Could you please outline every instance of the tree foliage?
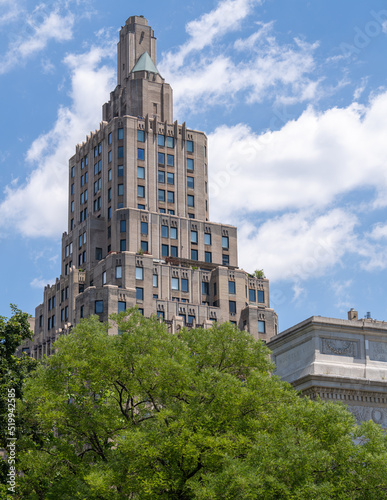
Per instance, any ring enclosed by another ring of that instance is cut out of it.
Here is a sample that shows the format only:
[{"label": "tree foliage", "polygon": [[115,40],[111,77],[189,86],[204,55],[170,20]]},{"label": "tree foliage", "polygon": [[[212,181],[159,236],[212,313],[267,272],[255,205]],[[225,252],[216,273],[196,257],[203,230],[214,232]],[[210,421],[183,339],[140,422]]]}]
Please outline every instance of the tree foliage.
[{"label": "tree foliage", "polygon": [[319,498],[378,499],[387,498],[387,441],[379,426],[369,423],[357,428],[352,415],[339,404],[330,404],[299,397],[291,386],[270,375],[271,366],[266,346],[229,324],[215,325],[210,329],[181,330],[178,335],[171,335],[156,318],[146,319],[136,309],[115,317],[121,331],[121,335],[109,335],[96,316],[80,322],[71,335],[60,338],[55,345],[56,354],[42,363],[27,381],[21,411],[31,427],[39,429],[39,433],[26,433],[21,443],[18,486],[18,498],[39,499],[204,499],[294,499]]}]

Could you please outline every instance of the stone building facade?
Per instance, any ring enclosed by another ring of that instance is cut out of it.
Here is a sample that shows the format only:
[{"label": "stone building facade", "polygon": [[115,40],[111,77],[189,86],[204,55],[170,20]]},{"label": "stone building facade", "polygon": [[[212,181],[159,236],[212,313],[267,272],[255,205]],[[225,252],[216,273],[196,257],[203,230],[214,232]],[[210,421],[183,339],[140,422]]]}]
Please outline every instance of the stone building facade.
[{"label": "stone building facade", "polygon": [[369,318],[359,319],[356,311],[352,310],[348,314],[348,320],[345,320],[314,316],[288,329],[271,339],[268,346],[272,351],[273,360],[276,364],[276,375],[289,382],[303,394],[313,399],[319,397],[324,400],[343,402],[356,417],[358,422],[372,420],[387,429],[387,323]]},{"label": "stone building facade", "polygon": [[270,307],[269,284],[267,279],[254,277],[238,268],[237,227],[209,221],[208,147],[206,134],[173,121],[173,92],[157,71],[155,34],[143,16],[129,17],[120,32],[117,63],[117,86],[102,110],[103,119],[98,129],[76,146],[75,155],[69,160],[68,227],[62,238],[61,274],[54,285],[45,287],[43,303],[36,308],[34,340],[23,347],[36,357],[50,354],[52,343],[62,334],[68,333],[79,320],[92,314],[98,314],[102,321],[107,321],[110,314],[119,312],[136,305],[145,316],[156,314],[167,323],[172,333],[182,326],[210,326],[213,321],[230,321],[253,335],[266,341],[279,332],[277,315]]}]

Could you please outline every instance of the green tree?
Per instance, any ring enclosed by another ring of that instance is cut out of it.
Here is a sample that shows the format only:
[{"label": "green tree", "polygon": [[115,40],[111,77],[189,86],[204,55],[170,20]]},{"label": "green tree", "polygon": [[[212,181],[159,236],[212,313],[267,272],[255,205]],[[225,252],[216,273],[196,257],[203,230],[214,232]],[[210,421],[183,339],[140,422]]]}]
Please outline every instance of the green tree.
[{"label": "green tree", "polygon": [[146,319],[136,309],[115,317],[121,331],[121,335],[108,335],[106,327],[94,317],[81,321],[71,335],[61,338],[55,345],[56,353],[40,365],[26,383],[22,410],[31,427],[39,428],[39,438],[27,433],[20,444],[26,452],[20,454],[18,488],[19,498],[38,499],[207,499],[305,499],[310,498],[387,499],[387,441],[380,427],[370,423],[358,427],[343,406],[301,398],[289,385],[270,375],[272,369],[266,346],[229,324],[215,325],[210,329],[183,330],[177,335],[170,334],[156,318]]},{"label": "green tree", "polygon": [[[9,319],[5,317],[0,316],[0,448],[8,449],[9,440],[10,436],[18,439],[22,423],[17,413],[11,412],[13,401],[20,400],[22,393],[22,387],[23,381],[27,375],[35,367],[35,361],[26,354],[18,358],[15,354],[18,347],[24,340],[31,338],[32,334],[28,321],[28,314],[22,312],[15,306],[11,304],[12,315]],[[4,460],[0,459],[0,482],[2,486],[6,484],[9,467]],[[0,491],[5,498],[6,492],[6,488],[1,489],[0,485]],[[10,426],[8,426],[8,417],[10,417]],[[15,417],[15,422],[11,421]]]}]

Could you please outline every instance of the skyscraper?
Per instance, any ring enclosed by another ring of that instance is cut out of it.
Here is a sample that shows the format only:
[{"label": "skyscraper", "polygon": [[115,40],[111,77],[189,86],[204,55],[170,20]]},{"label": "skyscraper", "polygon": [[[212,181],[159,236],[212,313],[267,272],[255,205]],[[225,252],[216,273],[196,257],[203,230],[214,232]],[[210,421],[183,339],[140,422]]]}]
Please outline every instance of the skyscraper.
[{"label": "skyscraper", "polygon": [[172,333],[184,326],[210,326],[213,321],[229,321],[266,341],[277,333],[277,314],[270,308],[268,279],[255,277],[238,268],[236,227],[209,221],[208,148],[206,134],[173,121],[173,92],[157,70],[156,41],[153,31],[144,17],[131,16],[121,28],[117,54],[117,86],[103,107],[103,119],[98,130],[90,134],[83,143],[77,145],[75,154],[69,161],[68,231],[62,237],[61,274],[54,285],[45,287],[43,303],[36,308],[34,340],[29,346],[35,358],[50,353],[52,343],[61,334],[68,333],[79,320],[92,314],[99,314],[101,321],[107,321],[110,315],[136,305],[145,316],[155,314],[167,323]]}]

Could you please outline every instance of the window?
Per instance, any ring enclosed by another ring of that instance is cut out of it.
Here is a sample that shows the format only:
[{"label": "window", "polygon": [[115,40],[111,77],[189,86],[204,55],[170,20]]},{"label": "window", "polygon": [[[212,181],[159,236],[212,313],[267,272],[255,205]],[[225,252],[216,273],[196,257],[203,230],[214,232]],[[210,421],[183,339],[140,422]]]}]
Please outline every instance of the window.
[{"label": "window", "polygon": [[97,175],[98,173],[98,165],[96,162],[94,165],[94,175]]},{"label": "window", "polygon": [[145,187],[143,186],[137,186],[137,194],[139,198],[145,198]]},{"label": "window", "polygon": [[266,333],[265,325],[265,321],[263,320],[258,320],[258,333],[264,333],[262,334]]},{"label": "window", "polygon": [[115,275],[116,279],[118,279],[122,278],[122,266],[116,266],[115,271]]},{"label": "window", "polygon": [[111,131],[108,135],[108,144],[111,145],[112,143],[112,135]]},{"label": "window", "polygon": [[123,202],[118,202],[117,205],[117,209],[119,209],[123,208]]},{"label": "window", "polygon": [[165,190],[163,190],[159,189],[158,192],[158,200],[162,202],[165,202]]},{"label": "window", "polygon": [[74,201],[71,201],[71,212],[74,212]]},{"label": "window", "polygon": [[222,248],[227,249],[229,248],[229,237],[227,236],[222,236]]},{"label": "window", "polygon": [[198,260],[198,250],[194,249],[191,249],[191,260]]},{"label": "window", "polygon": [[111,226],[108,226],[107,231],[107,235],[109,240],[111,237]]},{"label": "window", "polygon": [[145,179],[145,171],[144,167],[137,167],[137,178],[141,179]]},{"label": "window", "polygon": [[171,257],[178,257],[178,247],[172,245],[170,249]]},{"label": "window", "polygon": [[209,283],[207,282],[202,282],[202,294],[209,294]]},{"label": "window", "polygon": [[179,278],[172,278],[172,290],[179,290]]},{"label": "window", "polygon": [[118,196],[122,196],[124,193],[124,185],[122,184],[118,184]]},{"label": "window", "polygon": [[158,145],[161,146],[165,146],[165,137],[164,135],[158,134]]},{"label": "window", "polygon": [[158,299],[158,294],[153,294],[153,299]]},{"label": "window", "polygon": [[69,316],[68,311],[68,306],[65,306],[65,320],[67,320]]},{"label": "window", "polygon": [[85,166],[88,166],[88,155],[85,155],[85,159],[84,157],[85,161]]},{"label": "window", "polygon": [[222,265],[224,266],[228,266],[229,264],[229,255],[225,254],[222,254]]},{"label": "window", "polygon": [[75,169],[74,165],[71,169],[71,177],[73,178],[75,175]]},{"label": "window", "polygon": [[108,220],[111,220],[111,207],[108,207]]},{"label": "window", "polygon": [[230,314],[235,315],[236,313],[236,301],[229,301],[229,310]]},{"label": "window", "polygon": [[94,157],[97,157],[98,155],[98,151],[97,147],[94,147]]},{"label": "window", "polygon": [[168,172],[167,173],[167,183],[171,185],[174,185],[174,173]]},{"label": "window", "polygon": [[84,305],[82,305],[80,309],[80,317],[83,318],[84,318]]},{"label": "window", "polygon": [[121,251],[126,251],[126,239],[121,239],[120,242],[120,251],[123,252]]},{"label": "window", "polygon": [[117,176],[119,177],[123,177],[124,171],[123,165],[118,165],[117,170]]},{"label": "window", "polygon": [[192,153],[193,151],[193,141],[189,140],[187,140],[186,143],[187,152],[188,152]]},{"label": "window", "polygon": [[137,141],[141,142],[145,142],[145,132],[142,130],[137,130]]},{"label": "window", "polygon": [[63,323],[64,319],[64,309],[61,309],[61,320]]},{"label": "window", "polygon": [[141,241],[141,250],[145,252],[148,252],[148,242],[146,241]]},{"label": "window", "polygon": [[136,267],[136,280],[143,280],[144,275],[143,268],[141,267]]},{"label": "window", "polygon": [[95,314],[102,314],[103,312],[103,301],[101,300],[96,300],[95,303]]},{"label": "window", "polygon": [[169,236],[169,227],[165,225],[162,225],[161,228],[161,236],[165,238],[168,238]]},{"label": "window", "polygon": [[79,235],[79,248],[81,248],[82,247],[82,243],[83,239],[82,235]]},{"label": "window", "polygon": [[188,176],[187,179],[187,188],[192,189],[194,189],[194,177],[192,177]]},{"label": "window", "polygon": [[167,211],[163,208],[160,208],[159,211],[160,213],[165,214],[166,212]]},{"label": "window", "polygon": [[181,281],[181,290],[182,292],[186,292],[190,291],[188,289],[188,279],[182,278]]},{"label": "window", "polygon": [[124,150],[123,146],[119,146],[118,149],[118,153],[117,157],[119,158],[123,158],[124,156]]},{"label": "window", "polygon": [[153,275],[153,287],[157,288],[158,286],[158,275],[154,274]]},{"label": "window", "polygon": [[137,151],[137,156],[138,160],[145,160],[145,150],[141,148],[138,148]]},{"label": "window", "polygon": [[126,309],[126,302],[124,301],[118,301],[118,313],[124,312]]},{"label": "window", "polygon": [[137,208],[143,210],[145,210],[145,205],[141,204],[138,204]]},{"label": "window", "polygon": [[148,234],[148,223],[146,222],[141,222],[141,234]]},{"label": "window", "polygon": [[196,218],[195,217],[193,213],[189,213],[188,216],[188,218],[192,219]]},{"label": "window", "polygon": [[192,171],[194,170],[194,160],[191,158],[187,158],[187,170]]},{"label": "window", "polygon": [[[71,193],[73,196],[74,192],[74,182],[71,186]],[[83,175],[82,178],[83,180]]]},{"label": "window", "polygon": [[136,287],[136,300],[144,301],[143,300],[144,296],[144,289],[141,287]]},{"label": "window", "polygon": [[51,297],[48,301],[48,310],[51,310]]},{"label": "window", "polygon": [[228,284],[228,293],[231,294],[235,294],[236,292],[235,281],[229,281]]},{"label": "window", "polygon": [[167,194],[167,202],[170,203],[174,203],[174,192],[172,191],[168,191]]},{"label": "window", "polygon": [[158,155],[158,163],[159,165],[163,165],[164,167],[165,163],[165,154],[159,152]]},{"label": "window", "polygon": [[177,228],[173,227],[171,227],[170,230],[170,238],[173,239],[177,239]]},{"label": "window", "polygon": [[210,252],[206,251],[205,254],[205,262],[210,263],[212,262],[212,252]]},{"label": "window", "polygon": [[187,195],[187,203],[189,207],[194,207],[194,196],[192,195]]},{"label": "window", "polygon": [[162,257],[170,256],[169,255],[169,246],[165,244],[162,244]]},{"label": "window", "polygon": [[74,219],[71,219],[70,226],[71,230],[75,229],[74,228]]},{"label": "window", "polygon": [[192,325],[195,320],[195,316],[193,315],[188,315],[188,317],[187,324]]},{"label": "window", "polygon": [[168,148],[173,148],[174,146],[174,138],[169,136],[167,136],[166,140],[166,144]]},{"label": "window", "polygon": [[102,274],[102,285],[105,285],[106,283],[106,272],[105,270]]},{"label": "window", "polygon": [[157,318],[162,319],[164,319],[164,311],[157,311]]},{"label": "window", "polygon": [[124,138],[123,129],[124,128],[119,128],[118,131],[118,140],[122,140]]},{"label": "window", "polygon": [[158,173],[158,181],[159,183],[163,183],[164,185],[165,181],[165,172],[159,170]]},{"label": "window", "polygon": [[263,303],[265,302],[264,295],[264,291],[262,290],[258,290],[257,293],[257,298],[258,303]]},{"label": "window", "polygon": [[196,243],[197,245],[198,241],[198,234],[196,230],[191,230],[191,243]]},{"label": "window", "polygon": [[204,241],[205,245],[211,245],[211,233],[205,233],[204,236]]},{"label": "window", "polygon": [[102,260],[102,248],[98,247],[96,247],[96,251],[95,256],[96,254],[96,260]]},{"label": "window", "polygon": [[108,163],[111,163],[112,161],[112,153],[111,149],[108,153]]},{"label": "window", "polygon": [[108,202],[110,202],[112,197],[112,190],[110,187],[108,190]]},{"label": "window", "polygon": [[255,289],[249,289],[249,301],[252,302],[256,302],[256,293]]},{"label": "window", "polygon": [[167,164],[168,166],[172,166],[173,168],[174,164],[174,156],[169,154],[167,154]]}]

